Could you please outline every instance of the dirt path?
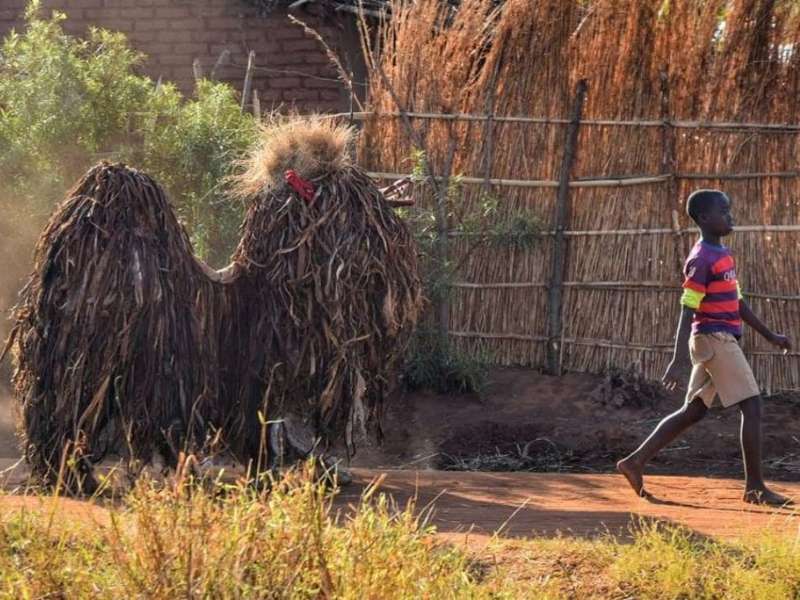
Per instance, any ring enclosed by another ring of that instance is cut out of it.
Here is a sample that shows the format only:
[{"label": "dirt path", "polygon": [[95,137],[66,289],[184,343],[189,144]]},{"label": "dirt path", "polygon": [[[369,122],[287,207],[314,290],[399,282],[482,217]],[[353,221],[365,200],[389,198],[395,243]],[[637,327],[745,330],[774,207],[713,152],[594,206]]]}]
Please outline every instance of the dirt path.
[{"label": "dirt path", "polygon": [[[631,524],[642,518],[686,526],[701,535],[725,538],[737,538],[759,529],[796,531],[800,523],[800,514],[789,510],[751,507],[740,502],[741,481],[695,477],[652,476],[648,480],[648,487],[659,501],[651,502],[636,498],[615,475],[504,473],[456,473],[436,471],[385,471],[358,469],[354,471],[355,484],[344,489],[336,503],[341,509],[357,504],[365,486],[378,477],[384,477],[380,488],[391,495],[401,507],[416,496],[418,507],[433,506],[432,521],[444,537],[454,541],[462,541],[466,538],[479,543],[501,528],[503,537],[517,538],[559,535],[593,537],[608,532],[622,539],[626,538]],[[99,523],[106,522],[103,509],[88,502],[60,499],[58,506],[58,514]],[[0,516],[14,510],[53,507],[53,501],[13,495],[0,496]],[[800,483],[782,483],[776,488],[800,500]],[[17,480],[23,475],[19,470]]]},{"label": "dirt path", "polygon": [[[435,499],[433,522],[441,532],[450,534],[471,531],[481,537],[491,534],[502,527],[504,536],[511,537],[570,535],[590,537],[606,532],[625,537],[631,524],[642,517],[683,525],[702,535],[735,538],[762,527],[796,529],[800,523],[800,514],[789,510],[752,507],[740,502],[742,483],[736,480],[693,477],[654,476],[647,479],[648,488],[659,500],[650,502],[636,497],[617,475],[513,473],[456,473],[436,471],[384,471],[386,476],[382,487],[402,505],[416,494],[418,506],[425,506]],[[339,500],[344,503],[357,501],[360,489],[382,472],[370,470],[355,470],[357,486],[346,488]],[[781,491],[800,500],[800,483],[783,483],[775,486]]]},{"label": "dirt path", "polygon": [[[739,480],[676,476],[652,476],[647,479],[648,488],[658,500],[648,501],[635,497],[617,475],[515,473],[474,473],[430,471],[354,469],[355,484],[344,489],[337,499],[336,506],[344,509],[358,503],[364,488],[377,478],[382,478],[380,489],[390,494],[401,507],[414,497],[419,508],[433,506],[432,522],[446,538],[456,541],[464,540],[466,532],[473,541],[482,541],[500,529],[504,537],[517,538],[560,535],[592,537],[608,532],[622,539],[628,536],[630,525],[642,518],[683,525],[702,535],[726,538],[736,538],[764,528],[796,531],[800,523],[800,514],[790,510],[753,507],[740,502],[742,484]],[[103,509],[88,502],[60,499],[58,506],[59,514],[100,523],[106,522]],[[53,507],[53,500],[20,496],[12,494],[0,497],[0,516],[14,510]],[[24,480],[24,467],[20,466],[11,477],[6,477],[4,486],[8,491]],[[800,500],[800,483],[780,483],[776,489]],[[13,462],[0,460],[0,469],[7,469]]]}]

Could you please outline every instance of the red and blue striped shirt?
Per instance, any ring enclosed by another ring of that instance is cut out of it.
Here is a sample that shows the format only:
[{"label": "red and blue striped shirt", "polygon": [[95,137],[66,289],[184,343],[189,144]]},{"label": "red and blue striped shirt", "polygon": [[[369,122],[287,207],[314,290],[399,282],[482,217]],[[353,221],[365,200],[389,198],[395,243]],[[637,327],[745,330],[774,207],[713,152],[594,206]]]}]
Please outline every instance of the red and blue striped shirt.
[{"label": "red and blue striped shirt", "polygon": [[742,296],[737,279],[735,262],[728,248],[700,241],[693,248],[686,261],[684,269],[684,291],[681,302],[685,306],[695,311],[692,327],[693,333],[703,334],[721,332],[727,332],[738,338],[742,336],[742,324],[739,307]]}]

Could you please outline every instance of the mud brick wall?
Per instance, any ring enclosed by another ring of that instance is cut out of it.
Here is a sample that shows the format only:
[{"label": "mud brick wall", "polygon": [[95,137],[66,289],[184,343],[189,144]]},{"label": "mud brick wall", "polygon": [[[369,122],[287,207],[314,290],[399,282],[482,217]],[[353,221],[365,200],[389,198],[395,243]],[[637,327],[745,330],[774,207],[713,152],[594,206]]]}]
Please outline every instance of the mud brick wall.
[{"label": "mud brick wall", "polygon": [[[64,26],[69,33],[79,35],[92,25],[125,33],[133,47],[147,55],[143,70],[148,76],[174,82],[185,93],[191,93],[194,81],[193,60],[198,59],[205,75],[209,74],[222,53],[226,50],[230,53],[226,64],[215,73],[216,78],[229,82],[241,91],[249,51],[256,52],[253,86],[258,92],[263,110],[275,109],[323,112],[349,110],[350,99],[319,42],[306,34],[300,27],[291,23],[285,10],[277,10],[267,16],[261,16],[256,9],[241,0],[41,0],[45,10],[57,9],[69,16]],[[358,58],[358,36],[353,17],[346,15],[315,14],[300,10],[295,15],[321,33],[354,72],[357,80],[364,71]],[[25,26],[22,17],[27,0],[0,0],[0,36],[4,36],[13,28],[19,30]]]}]

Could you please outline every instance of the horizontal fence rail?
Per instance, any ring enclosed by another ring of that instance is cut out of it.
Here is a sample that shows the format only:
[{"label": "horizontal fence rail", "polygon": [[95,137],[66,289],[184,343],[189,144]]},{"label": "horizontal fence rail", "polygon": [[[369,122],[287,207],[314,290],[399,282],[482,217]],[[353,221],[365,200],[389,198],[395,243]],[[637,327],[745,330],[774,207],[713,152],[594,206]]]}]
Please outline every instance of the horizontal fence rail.
[{"label": "horizontal fence rail", "polygon": [[[669,283],[642,281],[568,281],[561,284],[565,287],[591,289],[629,290],[634,289],[651,289],[659,291],[679,291],[683,289],[679,283]],[[545,289],[549,288],[549,284],[544,282],[489,282],[485,283],[463,282],[452,282],[448,286],[455,289],[472,289],[476,290],[487,289],[527,289],[536,288]],[[747,298],[754,298],[785,301],[800,301],[800,295],[773,294],[757,292],[751,292],[744,290],[743,295]]]},{"label": "horizontal fence rail", "polygon": [[[735,173],[702,174],[694,173],[658,175],[584,179],[575,179],[570,181],[568,185],[572,188],[622,187],[667,183],[673,180],[734,180],[780,178],[800,178],[800,171],[786,171],[784,172]],[[488,185],[500,187],[525,188],[558,188],[559,182],[555,180],[523,180],[496,178],[482,178],[471,176],[453,176],[448,179],[461,184],[470,185]],[[381,180],[401,180],[416,177],[412,174],[406,174],[386,172],[368,172],[369,177]],[[443,181],[445,177],[435,177],[435,181]]]},{"label": "horizontal fence rail", "polygon": [[[625,350],[648,351],[662,353],[673,353],[674,342],[665,342],[654,344],[641,344],[590,338],[563,338],[562,343],[568,344]],[[543,335],[531,335],[512,333],[501,333],[466,331],[450,331],[449,334],[454,337],[487,339],[492,340],[506,339],[533,342],[546,342],[549,338]],[[800,356],[800,351],[785,352],[781,351],[766,351],[750,350],[748,354],[754,356],[772,356],[776,357],[791,356]]]},{"label": "horizontal fence rail", "polygon": [[[667,228],[644,228],[640,229],[633,229],[585,230],[569,230],[562,232],[566,237],[623,236],[668,235],[697,235],[698,230],[694,228],[671,229]],[[791,232],[800,232],[800,224],[794,225],[751,225],[735,226],[733,233],[768,233]],[[471,231],[465,232],[456,231],[450,232],[450,236],[455,238],[462,237],[468,238],[486,236],[488,230],[475,232]],[[556,235],[553,230],[535,232],[537,235],[548,236]]]},{"label": "horizontal fence rail", "polygon": [[[671,127],[679,129],[699,129],[737,131],[761,131],[777,133],[800,133],[800,124],[787,123],[783,124],[742,122],[725,122],[682,120],[647,120],[581,119],[580,126],[625,127],[656,128]],[[374,112],[362,111],[360,112],[331,114],[326,116],[334,118],[349,118],[355,121],[362,121],[372,117],[381,118],[406,118],[420,120],[505,123],[522,123],[552,125],[568,125],[570,120],[566,118],[532,117],[481,114],[410,112],[401,111],[391,112]]]}]

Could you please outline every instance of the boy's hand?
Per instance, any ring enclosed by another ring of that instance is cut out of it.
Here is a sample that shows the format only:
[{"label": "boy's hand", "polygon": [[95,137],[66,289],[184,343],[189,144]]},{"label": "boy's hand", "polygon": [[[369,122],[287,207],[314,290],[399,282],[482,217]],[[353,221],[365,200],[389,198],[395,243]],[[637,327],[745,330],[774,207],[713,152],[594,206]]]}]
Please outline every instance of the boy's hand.
[{"label": "boy's hand", "polygon": [[770,343],[782,349],[786,352],[790,351],[792,349],[792,345],[791,341],[787,336],[773,333],[768,339]]},{"label": "boy's hand", "polygon": [[670,363],[662,379],[663,384],[667,390],[672,391],[676,389],[680,384],[688,379],[690,368],[690,363],[685,360],[673,359]]}]

